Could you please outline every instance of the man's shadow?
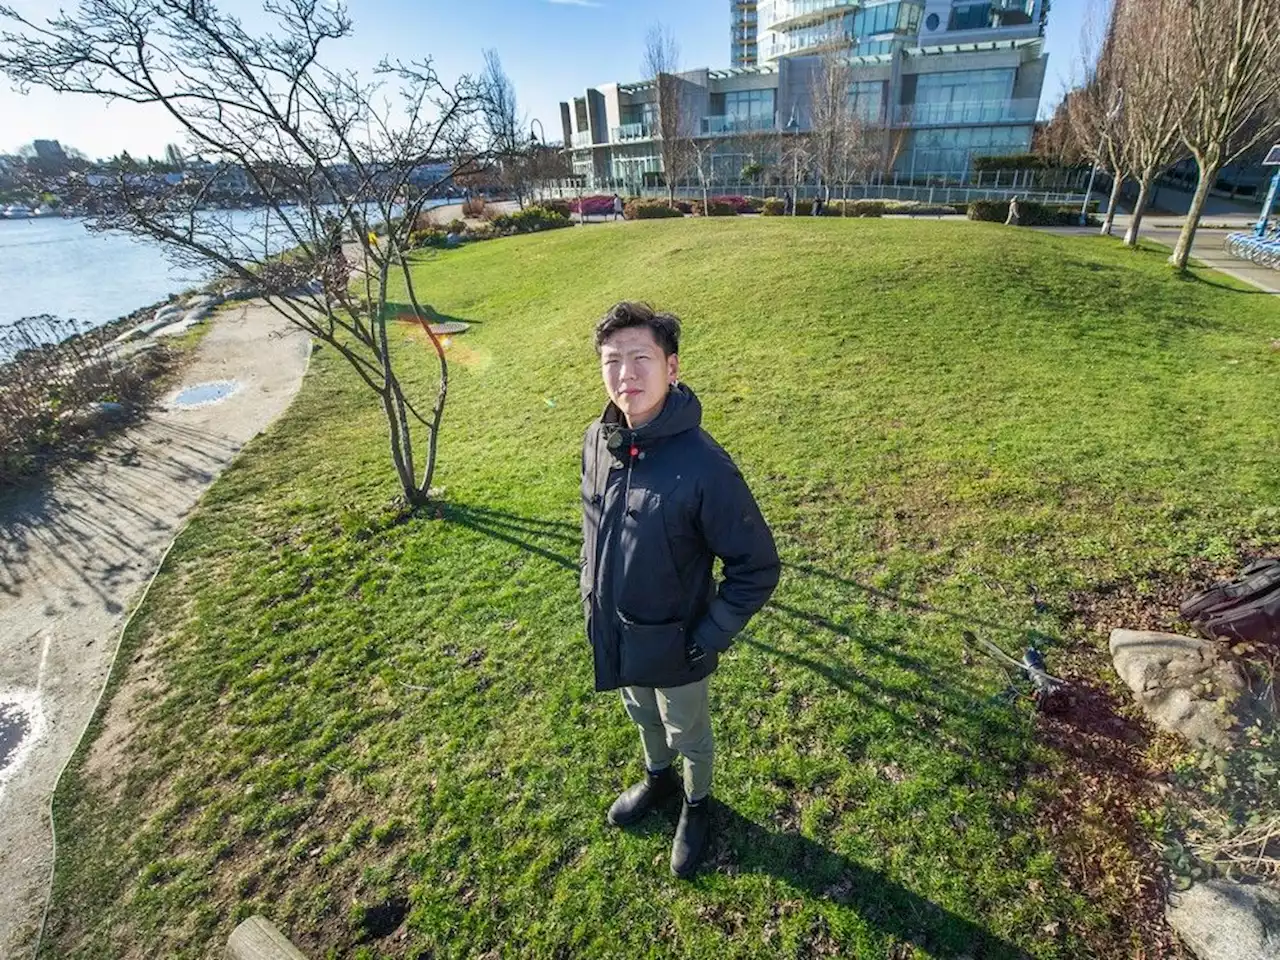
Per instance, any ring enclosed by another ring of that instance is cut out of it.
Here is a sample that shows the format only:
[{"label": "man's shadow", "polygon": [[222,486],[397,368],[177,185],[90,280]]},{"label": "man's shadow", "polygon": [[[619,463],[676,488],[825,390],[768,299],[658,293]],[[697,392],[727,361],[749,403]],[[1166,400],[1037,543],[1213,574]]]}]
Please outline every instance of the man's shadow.
[{"label": "man's shadow", "polygon": [[[809,898],[826,901],[858,914],[870,928],[902,945],[916,945],[939,957],[964,957],[973,960],[1023,960],[1029,954],[973,921],[953,912],[916,893],[881,872],[835,852],[816,841],[790,830],[772,831],[720,801],[712,799],[713,834],[708,856],[691,882],[697,888],[715,873],[730,876],[753,874],[772,876]],[[674,832],[677,816],[675,808],[669,806],[628,830],[639,835],[668,837]],[[836,940],[837,956],[872,957],[866,951]]]}]

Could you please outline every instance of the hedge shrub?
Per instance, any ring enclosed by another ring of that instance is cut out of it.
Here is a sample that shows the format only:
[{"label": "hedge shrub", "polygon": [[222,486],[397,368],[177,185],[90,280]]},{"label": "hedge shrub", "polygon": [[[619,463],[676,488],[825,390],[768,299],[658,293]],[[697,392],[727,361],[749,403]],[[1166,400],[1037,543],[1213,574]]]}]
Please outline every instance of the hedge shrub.
[{"label": "hedge shrub", "polygon": [[861,200],[834,200],[827,203],[823,209],[824,215],[835,217],[854,217],[877,218],[882,217],[886,211],[886,205],[885,201],[859,199]]},{"label": "hedge shrub", "polygon": [[886,213],[890,214],[922,216],[938,216],[951,215],[958,212],[967,215],[968,209],[968,204],[959,205],[959,211],[954,204],[929,203],[924,201],[886,201]]},{"label": "hedge shrub", "polygon": [[736,214],[743,214],[751,212],[756,208],[752,207],[753,202],[751,198],[735,195],[723,195],[711,197],[712,204],[725,204],[733,207]]},{"label": "hedge shrub", "polygon": [[763,201],[761,211],[762,215],[767,216],[780,216],[784,214],[785,210],[785,203],[783,199],[777,198],[768,198]]},{"label": "hedge shrub", "polygon": [[627,202],[624,209],[624,217],[628,220],[654,219],[663,218],[680,217],[684,214],[677,208],[668,205],[665,201],[637,199]]},{"label": "hedge shrub", "polygon": [[[584,216],[601,216],[613,213],[613,195],[592,195],[581,198],[581,204],[577,198],[569,202],[570,211],[574,213],[584,212]],[[580,204],[583,211],[578,210]]]},{"label": "hedge shrub", "polygon": [[507,235],[534,232],[571,226],[571,222],[567,216],[541,206],[530,206],[520,210],[495,218],[491,221],[495,233],[499,235]]},{"label": "hedge shrub", "polygon": [[714,217],[729,216],[736,216],[739,212],[738,207],[731,203],[725,202],[718,198],[711,198],[705,208],[701,201],[695,201],[692,208],[694,216],[710,216]]},{"label": "hedge shrub", "polygon": [[567,217],[573,212],[573,206],[570,201],[556,198],[540,201],[538,205]]},{"label": "hedge shrub", "polygon": [[[1080,208],[1073,205],[1048,205],[1030,201],[1018,200],[1019,225],[1030,226],[1074,226],[1079,224]],[[1008,219],[1009,201],[995,201],[985,200],[972,202],[969,206],[967,215],[970,220],[1003,223]],[[1091,208],[1090,213],[1096,212],[1096,204]]]},{"label": "hedge shrub", "polygon": [[986,172],[1010,170],[1033,170],[1044,169],[1047,165],[1043,157],[1035,154],[1017,154],[998,156],[979,156],[973,158],[973,169],[978,172]]}]

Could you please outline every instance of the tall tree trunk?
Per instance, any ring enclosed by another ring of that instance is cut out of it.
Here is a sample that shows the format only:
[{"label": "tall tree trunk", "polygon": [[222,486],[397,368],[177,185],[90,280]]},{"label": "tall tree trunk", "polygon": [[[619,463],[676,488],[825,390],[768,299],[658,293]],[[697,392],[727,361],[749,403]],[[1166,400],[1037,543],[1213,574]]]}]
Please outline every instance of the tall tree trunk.
[{"label": "tall tree trunk", "polygon": [[1220,164],[1212,164],[1200,167],[1200,177],[1181,232],[1169,261],[1178,272],[1185,272],[1199,222],[1210,191],[1220,169]]},{"label": "tall tree trunk", "polygon": [[1124,181],[1123,176],[1117,171],[1113,176],[1113,185],[1110,193],[1108,205],[1101,229],[1101,235],[1106,236],[1112,235],[1114,221]]},{"label": "tall tree trunk", "polygon": [[1131,247],[1136,246],[1142,221],[1150,194],[1153,176],[1145,173],[1139,180],[1139,191],[1124,240],[1125,245]]}]

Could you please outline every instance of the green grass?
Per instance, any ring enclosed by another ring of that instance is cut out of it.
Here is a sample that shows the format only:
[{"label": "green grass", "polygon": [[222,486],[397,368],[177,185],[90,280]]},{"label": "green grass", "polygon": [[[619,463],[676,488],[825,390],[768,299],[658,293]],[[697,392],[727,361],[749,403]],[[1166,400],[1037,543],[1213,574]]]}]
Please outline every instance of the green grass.
[{"label": "green grass", "polygon": [[[110,708],[58,798],[60,853],[47,957],[210,956],[240,918],[262,911],[313,957],[755,957],[1134,956],[1150,933],[1133,921],[1132,863],[1118,839],[1098,853],[1072,845],[1046,811],[1060,809],[1071,763],[1039,740],[1029,706],[1000,696],[1008,681],[992,661],[967,653],[959,632],[967,626],[1012,650],[1037,636],[1054,663],[1069,654],[1096,666],[1106,641],[1073,617],[1072,593],[1185,571],[1196,558],[1228,563],[1241,543],[1276,543],[1280,531],[1275,300],[1170,275],[1157,253],[985,224],[776,219],[639,223],[568,230],[470,246],[422,260],[418,294],[438,311],[477,324],[456,342],[440,472],[446,503],[414,517],[399,513],[378,411],[333,351],[320,350],[295,405],[212,488],[173,551],[128,636]],[[589,329],[613,300],[646,298],[684,318],[683,378],[701,395],[708,427],[740,463],[774,528],[786,566],[780,590],[712,680],[721,808],[712,867],[688,885],[666,875],[672,820],[655,817],[634,833],[608,829],[603,810],[640,769],[638,740],[615,695],[594,695],[576,592],[581,431],[604,403]],[[434,361],[409,335],[399,346],[428,398]],[[1077,835],[1109,836],[1107,816],[1083,808]],[[1073,880],[1074,860],[1097,856],[1098,884]],[[380,938],[382,915],[408,908],[401,930]],[[122,747],[108,734],[128,715],[136,731]]]}]

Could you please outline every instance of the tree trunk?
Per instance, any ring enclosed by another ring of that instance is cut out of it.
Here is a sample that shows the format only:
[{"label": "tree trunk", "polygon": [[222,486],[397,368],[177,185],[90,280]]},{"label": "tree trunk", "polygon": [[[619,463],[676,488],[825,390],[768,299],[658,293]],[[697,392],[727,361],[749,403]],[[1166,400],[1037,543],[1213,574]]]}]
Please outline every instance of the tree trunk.
[{"label": "tree trunk", "polygon": [[1101,235],[1106,236],[1112,235],[1114,220],[1124,181],[1123,177],[1117,170],[1113,176],[1113,186],[1110,193],[1108,205],[1101,229]]},{"label": "tree trunk", "polygon": [[1148,174],[1143,176],[1139,181],[1139,191],[1124,240],[1125,245],[1131,247],[1136,246],[1143,216],[1151,190],[1152,176]]},{"label": "tree trunk", "polygon": [[1169,261],[1178,272],[1185,272],[1198,225],[1211,188],[1217,177],[1220,167],[1217,163],[1206,167],[1201,167],[1199,181],[1179,237]]}]

